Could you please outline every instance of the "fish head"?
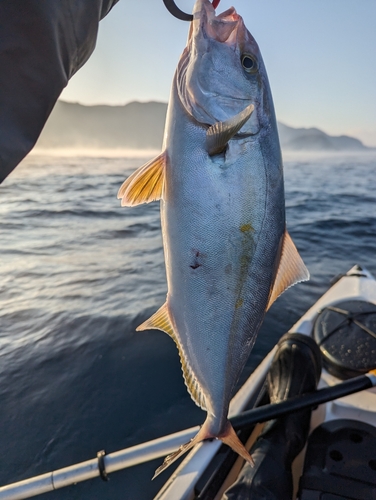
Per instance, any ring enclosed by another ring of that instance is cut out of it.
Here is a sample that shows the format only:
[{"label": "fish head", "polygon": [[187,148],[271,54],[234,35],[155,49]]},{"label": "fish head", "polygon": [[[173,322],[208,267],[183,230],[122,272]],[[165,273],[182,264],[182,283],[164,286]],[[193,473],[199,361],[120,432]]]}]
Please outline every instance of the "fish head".
[{"label": "fish head", "polygon": [[176,75],[176,81],[179,98],[187,112],[200,124],[212,125],[219,121],[224,121],[239,113],[251,103],[256,108],[251,117],[238,133],[253,136],[270,123],[270,118],[275,115],[266,71],[257,42],[247,29],[242,18],[233,7],[218,15],[209,0],[197,0],[194,7],[187,45],[180,59]]}]

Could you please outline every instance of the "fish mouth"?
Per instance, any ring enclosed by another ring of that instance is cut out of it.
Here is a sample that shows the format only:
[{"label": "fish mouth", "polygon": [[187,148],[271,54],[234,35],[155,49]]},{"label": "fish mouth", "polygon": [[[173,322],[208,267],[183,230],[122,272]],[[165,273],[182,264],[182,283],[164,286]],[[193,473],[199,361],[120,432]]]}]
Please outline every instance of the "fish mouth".
[{"label": "fish mouth", "polygon": [[217,15],[215,9],[209,0],[196,0],[187,45],[178,64],[176,79],[177,88],[180,101],[188,114],[199,123],[208,126],[224,121],[241,112],[250,104],[255,104],[255,111],[236,137],[256,135],[260,131],[259,114],[259,100],[248,81],[241,66],[241,56],[245,42],[251,36],[248,32],[241,17],[233,7]]},{"label": "fish mouth", "polygon": [[205,38],[209,38],[228,45],[235,45],[237,38],[237,28],[242,17],[238,15],[234,7],[232,7],[217,16],[215,10],[212,4],[209,0],[197,0],[194,7],[193,14],[193,23],[198,20],[200,23],[200,27]]}]

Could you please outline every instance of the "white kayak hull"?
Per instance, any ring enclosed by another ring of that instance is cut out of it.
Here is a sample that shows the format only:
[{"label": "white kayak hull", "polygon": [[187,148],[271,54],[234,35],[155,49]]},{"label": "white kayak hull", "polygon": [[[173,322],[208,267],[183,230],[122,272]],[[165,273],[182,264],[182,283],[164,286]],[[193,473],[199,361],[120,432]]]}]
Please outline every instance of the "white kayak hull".
[{"label": "white kayak hull", "polygon": [[[370,302],[376,305],[376,280],[367,270],[354,266],[349,272],[338,280],[301,318],[289,331],[289,333],[300,333],[311,337],[315,321],[321,310],[328,306],[333,306],[345,300],[357,300]],[[157,495],[154,500],[189,500],[193,498],[195,485],[222,444],[217,441],[200,444],[188,455]],[[312,413],[311,426],[311,431],[324,422],[336,419],[351,419],[370,424],[376,427],[376,387],[347,396],[320,406]],[[242,394],[243,407],[253,397],[264,381],[275,353],[275,347],[265,358],[237,394]],[[318,388],[322,388],[338,384],[340,380],[323,369]],[[235,412],[231,416],[239,412],[239,407],[233,406]],[[301,455],[297,461],[302,465],[303,456]]]}]

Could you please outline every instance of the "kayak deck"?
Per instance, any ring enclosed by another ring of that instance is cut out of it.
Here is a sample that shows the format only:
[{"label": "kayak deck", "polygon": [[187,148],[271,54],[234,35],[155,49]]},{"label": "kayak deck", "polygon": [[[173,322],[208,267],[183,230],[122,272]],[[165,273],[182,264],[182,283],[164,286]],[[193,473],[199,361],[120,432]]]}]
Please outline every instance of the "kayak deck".
[{"label": "kayak deck", "polygon": [[[214,467],[209,465],[220,447],[217,441],[207,443],[203,443],[188,455],[155,498],[155,500],[196,499],[202,500],[212,498],[220,499],[224,491],[235,479],[243,462],[240,458],[236,457],[232,472],[213,497],[213,491],[217,486],[211,487],[214,482],[218,483],[218,474],[222,479],[220,470],[223,464]],[[288,333],[299,333],[311,336],[318,313],[326,307],[333,306],[344,300],[362,300],[376,304],[376,279],[366,270],[355,265],[333,285],[290,329]],[[323,423],[339,419],[352,419],[376,427],[376,388],[372,388],[365,391],[349,395],[321,405],[312,413],[311,426],[311,432]],[[260,364],[254,378],[258,380],[258,386],[262,386],[274,355],[274,349]],[[342,381],[323,368],[318,388],[332,387]],[[298,483],[303,467],[305,449],[295,460],[294,467],[295,491],[297,491]],[[257,437],[256,432],[260,433],[263,427],[258,427],[251,438],[252,444]],[[222,449],[222,454],[231,455],[231,450]],[[262,374],[263,380],[257,378]],[[222,462],[227,461],[222,458]]]}]

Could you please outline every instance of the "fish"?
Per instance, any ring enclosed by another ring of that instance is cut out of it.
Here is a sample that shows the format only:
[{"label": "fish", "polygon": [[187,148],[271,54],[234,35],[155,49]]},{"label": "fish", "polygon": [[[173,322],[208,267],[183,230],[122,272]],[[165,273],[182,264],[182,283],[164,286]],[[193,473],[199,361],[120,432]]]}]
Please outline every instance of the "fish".
[{"label": "fish", "polygon": [[233,6],[218,16],[210,0],[196,0],[187,43],[180,59],[173,80],[167,113],[162,153],[136,170],[123,184],[117,193],[123,207],[161,200],[162,232],[168,289],[166,301],[158,311],[138,327],[138,331],[157,329],[164,331],[174,340],[178,349],[185,383],[193,401],[208,414],[196,436],[167,457],[155,473],[154,478],[184,453],[201,441],[216,438],[228,445],[251,464],[252,458],[239,439],[228,419],[229,404],[241,373],[250,354],[266,312],[281,293],[295,283],[309,279],[309,274],[286,228],[283,165],[272,96],[265,67],[258,45]]}]

